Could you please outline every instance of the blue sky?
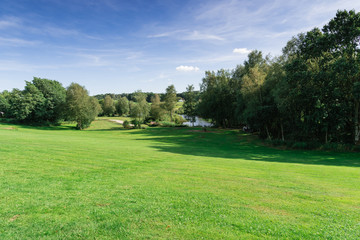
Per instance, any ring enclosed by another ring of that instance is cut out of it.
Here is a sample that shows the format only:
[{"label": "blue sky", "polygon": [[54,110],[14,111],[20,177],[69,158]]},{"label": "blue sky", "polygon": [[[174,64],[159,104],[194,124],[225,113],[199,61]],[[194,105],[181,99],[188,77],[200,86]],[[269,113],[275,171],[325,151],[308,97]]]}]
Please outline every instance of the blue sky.
[{"label": "blue sky", "polygon": [[219,1],[175,0],[128,0],[0,0],[0,91],[16,88],[23,89],[26,80],[32,80],[33,76],[57,80],[66,87],[72,82],[77,82],[86,87],[91,94],[132,92],[140,89],[144,91],[163,92],[168,85],[174,84],[178,92],[183,92],[188,84],[193,84],[197,90],[206,70],[231,69],[245,60],[249,51],[255,49],[274,56],[279,55],[288,40],[293,36],[316,27],[321,27],[334,17],[338,9],[343,9],[360,11],[360,1],[348,0],[327,0],[295,1],[291,0],[257,1],[244,1],[228,0]]}]

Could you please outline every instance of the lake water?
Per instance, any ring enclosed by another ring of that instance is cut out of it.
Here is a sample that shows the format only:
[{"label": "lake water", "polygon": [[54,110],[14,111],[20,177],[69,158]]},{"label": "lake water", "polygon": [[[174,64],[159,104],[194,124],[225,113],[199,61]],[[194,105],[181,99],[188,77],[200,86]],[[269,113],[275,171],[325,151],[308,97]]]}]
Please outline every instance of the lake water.
[{"label": "lake water", "polygon": [[[197,117],[195,119],[194,126],[198,126],[207,127],[211,127],[212,125],[212,123],[208,122],[205,120],[201,118]],[[193,123],[192,123],[188,121],[189,122],[185,122],[182,124],[190,127],[192,127],[193,125]],[[186,119],[186,116],[184,115],[180,115],[185,119]]]}]

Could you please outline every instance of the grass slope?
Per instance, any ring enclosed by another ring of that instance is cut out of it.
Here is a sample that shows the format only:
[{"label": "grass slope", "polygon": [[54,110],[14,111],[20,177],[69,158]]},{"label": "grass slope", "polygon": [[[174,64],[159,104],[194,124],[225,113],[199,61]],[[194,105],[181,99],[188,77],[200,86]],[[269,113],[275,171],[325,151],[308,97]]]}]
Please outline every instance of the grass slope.
[{"label": "grass slope", "polygon": [[0,239],[360,239],[360,157],[358,153],[338,153],[307,151],[282,151],[259,145],[256,141],[235,131],[216,130],[206,133],[186,128],[150,128],[143,130],[123,130],[120,125],[103,119],[93,123],[92,127],[85,131],[78,131],[69,126],[42,128],[19,126],[0,123]]}]

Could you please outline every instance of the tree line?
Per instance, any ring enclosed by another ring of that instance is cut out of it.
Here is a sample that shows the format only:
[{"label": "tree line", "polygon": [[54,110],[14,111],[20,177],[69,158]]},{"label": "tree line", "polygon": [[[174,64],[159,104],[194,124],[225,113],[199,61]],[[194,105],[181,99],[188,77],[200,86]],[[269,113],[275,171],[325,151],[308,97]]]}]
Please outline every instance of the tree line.
[{"label": "tree line", "polygon": [[89,127],[92,121],[98,116],[128,116],[132,118],[135,127],[140,128],[144,121],[166,121],[181,123],[183,119],[175,114],[176,104],[180,98],[177,95],[174,85],[170,85],[163,96],[162,102],[159,94],[151,94],[150,104],[147,100],[149,95],[139,90],[131,94],[131,100],[124,96],[114,100],[111,96],[111,94],[103,95],[103,100],[100,96],[94,97],[89,96],[88,92],[85,88],[76,83],[72,83],[69,87],[65,88],[58,81],[34,77],[33,81],[25,81],[26,84],[24,90],[14,89],[11,92],[7,91],[0,92],[0,116],[18,121],[25,124],[48,125],[58,125],[65,121],[75,121],[77,129],[83,129]]},{"label": "tree line", "polygon": [[[174,85],[171,85],[166,88],[165,93],[161,94],[146,93],[139,90],[131,94],[117,94],[121,97],[116,99],[111,98],[114,94],[97,95],[100,99],[99,102],[102,109],[99,116],[129,116],[133,119],[133,123],[136,127],[140,127],[142,123],[147,122],[156,121],[154,122],[165,121],[181,123],[181,117],[174,112],[180,113],[180,111],[176,111],[176,105],[179,100],[182,99],[177,93]],[[130,95],[132,100],[128,99],[126,95]],[[151,95],[150,102],[147,101]]]},{"label": "tree line", "polygon": [[337,11],[337,15],[321,29],[316,28],[292,38],[282,50],[282,55],[277,57],[264,56],[261,51],[252,51],[242,65],[238,65],[234,70],[220,70],[216,72],[206,72],[201,84],[200,102],[198,104],[199,115],[212,119],[217,126],[226,127],[238,127],[246,124],[249,128],[259,132],[262,138],[303,141],[354,143],[359,143],[360,62],[359,52],[360,30],[360,14],[353,11]]},{"label": "tree line", "polygon": [[76,128],[83,129],[89,126],[101,110],[98,100],[93,97],[89,96],[88,92],[85,88],[76,83],[72,83],[66,90],[58,81],[34,77],[33,81],[27,81],[24,90],[14,89],[11,92],[7,91],[0,92],[0,114],[7,118],[12,118],[23,123],[29,124],[48,125],[58,125],[65,120],[77,122]]},{"label": "tree line", "polygon": [[[132,92],[134,93],[122,93],[118,94],[112,93],[98,94],[93,96],[98,99],[101,104],[101,101],[105,99],[106,96],[110,96],[114,101],[117,101],[124,97],[128,99],[130,101],[135,101],[135,98],[136,92]],[[146,97],[146,101],[149,103],[151,103],[153,97],[155,97],[155,95],[158,95],[161,101],[163,102],[165,97],[165,93],[144,92],[143,92],[144,93]],[[180,92],[175,95],[180,99],[184,99],[185,97],[186,92]],[[199,97],[199,91],[195,91],[195,92]]]}]

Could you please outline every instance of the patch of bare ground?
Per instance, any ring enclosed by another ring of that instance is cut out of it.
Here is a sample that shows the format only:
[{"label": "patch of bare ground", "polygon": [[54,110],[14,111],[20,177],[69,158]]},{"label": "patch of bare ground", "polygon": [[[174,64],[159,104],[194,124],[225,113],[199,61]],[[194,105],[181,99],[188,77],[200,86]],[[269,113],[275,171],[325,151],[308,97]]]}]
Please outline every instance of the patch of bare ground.
[{"label": "patch of bare ground", "polygon": [[121,120],[115,120],[112,119],[108,121],[115,122],[121,124],[122,124],[125,122]]},{"label": "patch of bare ground", "polygon": [[11,222],[12,222],[16,220],[16,219],[20,217],[20,215],[18,214],[16,215],[15,215],[8,220]]}]

